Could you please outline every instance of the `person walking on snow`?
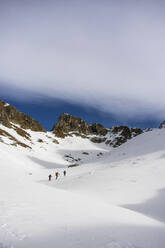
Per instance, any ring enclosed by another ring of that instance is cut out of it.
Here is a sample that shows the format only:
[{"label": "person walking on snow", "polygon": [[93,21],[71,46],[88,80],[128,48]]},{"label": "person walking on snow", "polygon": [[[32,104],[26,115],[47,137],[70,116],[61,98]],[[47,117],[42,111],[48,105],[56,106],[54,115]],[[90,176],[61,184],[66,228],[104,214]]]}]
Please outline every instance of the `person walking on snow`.
[{"label": "person walking on snow", "polygon": [[48,177],[49,179],[50,182],[51,180],[52,175],[50,173]]},{"label": "person walking on snow", "polygon": [[57,181],[59,174],[58,172],[57,172],[55,173],[56,179]]},{"label": "person walking on snow", "polygon": [[66,175],[66,171],[64,169],[63,173],[65,177]]}]

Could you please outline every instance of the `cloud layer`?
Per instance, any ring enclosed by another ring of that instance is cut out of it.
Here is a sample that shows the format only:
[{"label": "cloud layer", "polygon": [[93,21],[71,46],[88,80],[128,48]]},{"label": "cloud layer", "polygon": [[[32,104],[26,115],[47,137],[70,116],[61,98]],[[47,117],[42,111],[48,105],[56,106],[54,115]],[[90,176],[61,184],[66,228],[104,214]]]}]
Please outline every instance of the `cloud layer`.
[{"label": "cloud layer", "polygon": [[114,113],[118,115],[125,115],[129,118],[133,118],[138,115],[140,119],[145,116],[152,115],[158,118],[165,118],[165,99],[164,95],[165,89],[165,51],[164,47],[165,41],[165,34],[164,29],[165,23],[165,19],[164,15],[165,7],[164,1],[159,0],[155,1],[121,0],[116,1],[112,0],[102,1],[68,1],[38,0],[34,1],[30,0],[2,0],[0,3],[0,33],[1,37],[0,46],[0,81],[12,86],[42,94],[95,107],[101,110]]}]

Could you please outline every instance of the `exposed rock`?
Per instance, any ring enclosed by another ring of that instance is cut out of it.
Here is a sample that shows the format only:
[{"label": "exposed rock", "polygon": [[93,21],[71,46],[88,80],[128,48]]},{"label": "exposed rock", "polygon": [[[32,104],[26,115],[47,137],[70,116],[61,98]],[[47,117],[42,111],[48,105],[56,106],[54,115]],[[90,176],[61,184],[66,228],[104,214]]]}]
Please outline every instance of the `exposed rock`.
[{"label": "exposed rock", "polygon": [[110,137],[106,142],[106,144],[109,144],[110,146],[117,147],[121,145],[127,141],[128,140],[138,135],[143,133],[143,131],[139,128],[130,128],[126,126],[119,126],[117,127],[112,127],[109,132],[110,136]]},{"label": "exposed rock", "polygon": [[92,137],[90,140],[94,143],[102,143],[106,141],[106,138],[96,137]]},{"label": "exposed rock", "polygon": [[108,132],[109,131],[100,124],[93,123],[91,127],[91,133],[93,134],[105,136]]},{"label": "exposed rock", "polygon": [[165,121],[163,121],[160,125],[159,127],[160,129],[165,128]]},{"label": "exposed rock", "polygon": [[96,155],[98,156],[103,156],[103,153],[101,152]]},{"label": "exposed rock", "polygon": [[87,152],[82,152],[83,155],[89,155],[89,153]]},{"label": "exposed rock", "polygon": [[14,143],[10,145],[17,146],[18,145],[23,147],[26,148],[32,149],[32,148],[24,143],[21,142],[17,140],[15,143]]},{"label": "exposed rock", "polygon": [[75,158],[70,154],[68,155],[67,153],[64,157],[66,161],[70,162],[74,163],[72,162],[78,162],[82,160],[79,158]]},{"label": "exposed rock", "polygon": [[67,114],[62,114],[59,118],[59,119],[55,126],[53,127],[52,132],[58,137],[59,137],[63,138],[69,134],[69,132],[75,132],[75,131],[81,134],[89,135],[91,132],[90,125],[85,121],[80,118],[78,118],[74,116]]},{"label": "exposed rock", "polygon": [[58,140],[54,139],[53,138],[53,143],[58,144],[59,144]]},{"label": "exposed rock", "polygon": [[31,137],[29,133],[28,133],[24,130],[23,129],[13,125],[12,126],[17,133],[19,135],[29,140],[30,140],[30,136]]},{"label": "exposed rock", "polygon": [[93,123],[92,125],[89,124],[85,121],[80,118],[67,114],[62,114],[59,118],[59,119],[55,126],[53,127],[52,132],[58,137],[64,138],[64,137],[69,135],[74,134],[78,136],[82,136],[83,138],[87,138],[87,135],[93,135],[93,134],[97,135],[101,135],[105,136],[107,133],[108,132],[106,128],[105,128],[100,124]]},{"label": "exposed rock", "polygon": [[70,132],[70,136],[74,136],[73,135],[83,138],[90,138],[88,136],[81,133],[76,132],[72,132],[71,134]]},{"label": "exposed rock", "polygon": [[149,132],[153,130],[153,128],[149,128],[145,129],[145,132]]},{"label": "exposed rock", "polygon": [[[89,124],[85,121],[80,118],[67,114],[62,114],[59,118],[59,119],[55,126],[53,127],[52,132],[58,137],[64,138],[64,137],[73,135],[80,136],[84,138],[90,138],[91,141],[95,143],[101,143],[105,142],[111,146],[115,147],[119,146],[127,141],[127,140],[140,134],[143,132],[140,128],[130,128],[126,126],[123,126],[113,127],[109,130],[104,127],[100,124],[93,123],[92,125]],[[90,137],[90,135],[94,135],[94,137]],[[102,137],[105,136],[107,137]]]},{"label": "exposed rock", "polygon": [[68,166],[68,168],[75,167],[79,166],[79,164],[75,163],[76,164],[72,164]]},{"label": "exposed rock", "polygon": [[135,136],[139,135],[143,133],[143,130],[139,128],[130,128],[132,135],[131,139],[133,137],[137,137]]},{"label": "exposed rock", "polygon": [[19,124],[21,128],[26,129],[30,129],[33,131],[47,132],[46,131],[36,120],[35,120],[30,117],[30,116],[20,112],[13,106],[8,104],[3,101],[0,100],[0,123],[5,126],[9,128],[13,127],[12,126],[12,122],[14,124]]},{"label": "exposed rock", "polygon": [[[24,147],[24,148],[28,148],[31,149],[31,147],[27,145],[26,144],[19,141],[14,137],[10,134],[4,130],[0,129],[0,135],[6,137],[8,137],[11,141],[12,142],[14,143],[11,143],[11,145],[16,146],[18,145]],[[1,142],[3,142],[3,140],[1,137]]]}]

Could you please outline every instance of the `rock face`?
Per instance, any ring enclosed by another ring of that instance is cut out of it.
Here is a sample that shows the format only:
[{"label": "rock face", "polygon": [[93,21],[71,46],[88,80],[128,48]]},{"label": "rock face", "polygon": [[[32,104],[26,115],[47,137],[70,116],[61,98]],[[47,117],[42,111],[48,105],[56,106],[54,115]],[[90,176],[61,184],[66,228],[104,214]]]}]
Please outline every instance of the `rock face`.
[{"label": "rock face", "polygon": [[165,121],[163,121],[160,125],[159,127],[160,129],[165,128]]},{"label": "rock face", "polygon": [[53,128],[52,131],[57,137],[61,137],[63,138],[68,135],[69,135],[70,132],[76,132],[77,134],[84,135],[93,135],[93,134],[97,135],[101,135],[105,136],[107,133],[108,132],[106,128],[104,128],[101,124],[97,124],[95,123],[91,125],[89,124],[85,121],[80,118],[67,114],[62,114],[59,118],[58,122],[56,124]]},{"label": "rock face", "polygon": [[91,127],[90,126],[91,131],[91,135],[92,134],[98,135],[105,136],[108,132],[109,131],[100,124],[93,123]]},{"label": "rock face", "polygon": [[53,127],[52,132],[58,137],[62,137],[62,138],[68,135],[70,131],[71,132],[77,132],[81,134],[81,133],[87,135],[90,133],[90,127],[85,121],[80,118],[78,118],[74,116],[67,114],[62,114],[59,118],[59,119],[55,126]]},{"label": "rock face", "polygon": [[35,120],[30,117],[30,116],[20,112],[13,106],[8,104],[3,101],[0,100],[0,123],[5,126],[10,128],[12,127],[12,123],[15,124],[19,124],[21,128],[26,129],[31,129],[32,131],[36,131],[45,132],[46,130]]},{"label": "rock face", "polygon": [[101,143],[105,142],[107,138],[96,137],[92,137],[90,140],[94,143]]},{"label": "rock face", "polygon": [[100,124],[93,123],[92,125],[89,124],[85,121],[80,118],[75,117],[68,114],[62,114],[59,118],[59,119],[55,126],[53,127],[52,132],[58,137],[59,137],[63,138],[67,136],[71,136],[73,134],[80,136],[84,138],[89,138],[92,142],[97,143],[101,143],[106,142],[104,143],[113,147],[117,147],[121,145],[127,141],[128,140],[144,132],[139,128],[130,128],[126,126],[122,126],[114,127],[107,129]]},{"label": "rock face", "polygon": [[112,127],[109,131],[110,136],[108,140],[107,139],[106,144],[108,144],[114,147],[117,147],[128,141],[130,139],[138,135],[143,133],[143,131],[139,128],[130,128],[126,126],[120,126],[116,127]]}]

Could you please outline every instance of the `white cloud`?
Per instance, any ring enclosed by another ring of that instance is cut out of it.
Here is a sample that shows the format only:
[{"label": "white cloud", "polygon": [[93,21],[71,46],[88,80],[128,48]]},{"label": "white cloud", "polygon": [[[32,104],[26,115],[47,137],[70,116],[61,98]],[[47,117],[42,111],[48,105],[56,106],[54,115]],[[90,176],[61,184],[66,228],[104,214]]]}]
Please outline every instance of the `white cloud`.
[{"label": "white cloud", "polygon": [[2,0],[0,3],[0,33],[1,37],[0,46],[0,79],[9,84],[39,93],[96,107],[102,110],[116,113],[126,115],[130,118],[138,115],[142,117],[147,115],[164,116],[165,100],[164,94],[165,90],[165,49],[164,51],[165,37],[164,27],[165,23],[164,13],[165,7],[163,1],[133,1],[112,1],[49,1]]}]

